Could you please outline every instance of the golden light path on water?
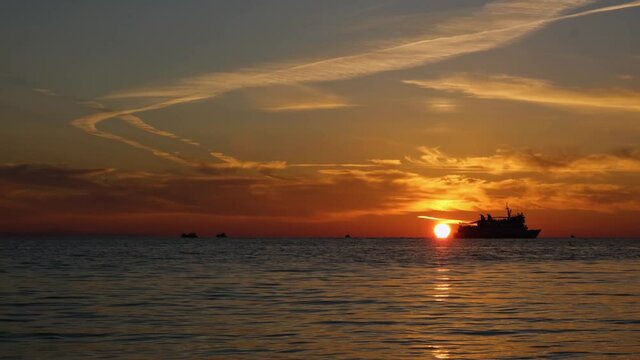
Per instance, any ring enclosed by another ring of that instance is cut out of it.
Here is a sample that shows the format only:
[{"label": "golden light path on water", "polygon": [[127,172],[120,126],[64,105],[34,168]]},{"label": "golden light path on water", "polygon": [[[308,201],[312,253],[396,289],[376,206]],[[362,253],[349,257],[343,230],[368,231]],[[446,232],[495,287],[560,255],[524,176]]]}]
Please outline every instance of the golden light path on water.
[{"label": "golden light path on water", "polygon": [[[637,330],[640,313],[636,302],[640,294],[640,239],[600,239],[474,240],[440,241],[433,239],[264,239],[61,238],[56,241],[43,241],[39,238],[15,238],[0,243],[0,252],[8,270],[0,273],[0,283],[6,284],[3,296],[3,355],[10,358],[66,358],[91,359],[106,353],[115,358],[235,358],[250,359],[281,358],[330,359],[338,358],[389,359],[586,358],[636,358],[639,353]],[[51,261],[50,254],[56,254],[58,261]]]}]

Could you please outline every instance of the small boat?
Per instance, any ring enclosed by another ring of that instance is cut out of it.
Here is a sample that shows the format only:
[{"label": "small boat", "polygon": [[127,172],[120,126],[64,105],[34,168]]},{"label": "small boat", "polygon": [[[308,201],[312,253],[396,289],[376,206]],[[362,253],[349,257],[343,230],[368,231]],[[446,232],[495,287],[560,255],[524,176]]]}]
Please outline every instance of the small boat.
[{"label": "small boat", "polygon": [[216,238],[227,238],[227,236],[225,232],[220,233],[216,234]]},{"label": "small boat", "polygon": [[189,233],[183,233],[181,234],[181,238],[198,238],[198,237],[197,233],[193,232]]}]

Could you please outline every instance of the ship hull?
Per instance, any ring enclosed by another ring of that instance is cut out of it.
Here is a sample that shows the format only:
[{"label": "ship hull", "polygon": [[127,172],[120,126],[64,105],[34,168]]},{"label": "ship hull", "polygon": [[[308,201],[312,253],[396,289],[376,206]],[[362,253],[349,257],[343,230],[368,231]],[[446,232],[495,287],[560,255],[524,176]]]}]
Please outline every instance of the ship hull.
[{"label": "ship hull", "polygon": [[497,231],[491,230],[479,229],[475,227],[470,227],[468,228],[461,228],[454,234],[454,238],[461,238],[484,239],[528,239],[537,238],[537,237],[541,230],[539,229],[532,230],[512,231]]}]

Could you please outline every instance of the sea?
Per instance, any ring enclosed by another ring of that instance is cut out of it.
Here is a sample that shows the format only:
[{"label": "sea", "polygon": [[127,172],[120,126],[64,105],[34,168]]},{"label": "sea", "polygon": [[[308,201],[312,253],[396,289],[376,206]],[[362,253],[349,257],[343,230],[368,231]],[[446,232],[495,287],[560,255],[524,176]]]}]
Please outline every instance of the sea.
[{"label": "sea", "polygon": [[0,359],[572,359],[640,359],[640,239],[439,240],[415,238],[301,238],[281,239],[97,237],[7,237],[0,239]]}]

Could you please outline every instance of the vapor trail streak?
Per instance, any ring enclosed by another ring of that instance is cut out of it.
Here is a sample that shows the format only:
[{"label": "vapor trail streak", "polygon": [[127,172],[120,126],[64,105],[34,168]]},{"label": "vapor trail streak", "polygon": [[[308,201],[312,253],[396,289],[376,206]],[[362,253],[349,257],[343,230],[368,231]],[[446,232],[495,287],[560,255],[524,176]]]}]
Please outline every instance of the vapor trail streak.
[{"label": "vapor trail streak", "polygon": [[[497,1],[488,5],[474,17],[464,20],[466,26],[489,26],[489,30],[415,41],[400,45],[359,54],[328,59],[275,70],[269,69],[254,69],[232,73],[211,73],[181,80],[172,85],[154,88],[144,88],[121,92],[109,95],[102,99],[159,99],[156,103],[135,108],[101,113],[73,120],[72,125],[90,134],[109,138],[133,145],[131,141],[115,135],[108,135],[96,129],[97,123],[114,118],[123,118],[138,129],[158,135],[176,139],[196,145],[194,141],[155,128],[132,115],[152,110],[162,109],[175,105],[210,99],[231,91],[252,87],[333,81],[356,78],[383,72],[411,68],[440,61],[461,55],[488,50],[507,45],[520,38],[553,22],[595,14],[631,8],[640,7],[640,1],[585,11],[575,14],[558,16],[563,11],[592,3],[592,0],[547,0],[521,1]],[[507,22],[509,26],[490,29],[496,19]],[[139,149],[145,145],[136,144]],[[150,150],[153,154],[159,151]]]}]

